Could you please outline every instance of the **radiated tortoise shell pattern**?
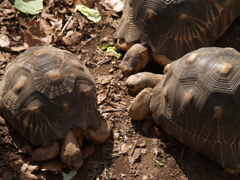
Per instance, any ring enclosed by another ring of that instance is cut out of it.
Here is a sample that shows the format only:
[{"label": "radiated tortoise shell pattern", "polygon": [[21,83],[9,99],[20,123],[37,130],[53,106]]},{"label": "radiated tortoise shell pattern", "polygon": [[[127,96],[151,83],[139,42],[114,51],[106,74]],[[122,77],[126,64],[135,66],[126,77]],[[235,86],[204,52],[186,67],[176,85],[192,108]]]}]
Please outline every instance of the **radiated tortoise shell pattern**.
[{"label": "radiated tortoise shell pattern", "polygon": [[23,137],[35,145],[42,145],[46,146],[52,144],[55,140],[62,139],[70,128],[78,127],[84,129],[90,127],[97,128],[100,124],[100,118],[97,110],[96,97],[96,89],[90,73],[83,63],[79,60],[70,52],[52,47],[33,47],[21,54],[12,62],[7,66],[5,74],[0,86],[0,100],[1,110],[7,122]]},{"label": "radiated tortoise shell pattern", "polygon": [[166,132],[174,137],[184,144],[190,147],[196,151],[217,162],[225,168],[240,169],[240,53],[233,49],[227,48],[216,48],[202,48],[187,54],[180,59],[172,63],[166,75],[163,79],[154,89],[150,105],[155,122],[163,128]]},{"label": "radiated tortoise shell pattern", "polygon": [[172,60],[176,60],[191,51],[199,48],[213,45],[216,40],[221,36],[230,25],[236,17],[240,16],[240,0],[126,0],[124,6],[122,19],[117,29],[117,38],[124,38],[126,42],[139,42],[144,45],[148,45],[154,53],[165,55]]}]

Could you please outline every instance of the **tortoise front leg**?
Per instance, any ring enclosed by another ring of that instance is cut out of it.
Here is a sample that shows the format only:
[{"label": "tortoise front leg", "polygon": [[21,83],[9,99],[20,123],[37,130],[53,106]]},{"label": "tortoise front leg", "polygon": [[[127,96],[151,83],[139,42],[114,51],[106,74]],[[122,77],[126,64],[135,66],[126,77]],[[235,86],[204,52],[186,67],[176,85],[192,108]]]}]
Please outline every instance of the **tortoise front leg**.
[{"label": "tortoise front leg", "polygon": [[60,153],[62,161],[66,164],[72,169],[80,169],[83,164],[83,162],[82,153],[77,140],[73,129],[70,129],[67,133],[63,140],[62,139],[61,146],[61,153]]},{"label": "tortoise front leg", "polygon": [[145,88],[135,97],[130,107],[129,112],[130,117],[135,120],[142,120],[151,112],[150,107],[150,103],[152,95],[153,89],[151,88]]},{"label": "tortoise front leg", "polygon": [[120,64],[120,68],[124,77],[128,77],[129,75],[134,74],[140,71],[144,68],[146,67],[146,66],[149,62],[151,58],[151,56],[149,48],[144,46],[140,44],[134,44],[126,53],[121,63]]}]

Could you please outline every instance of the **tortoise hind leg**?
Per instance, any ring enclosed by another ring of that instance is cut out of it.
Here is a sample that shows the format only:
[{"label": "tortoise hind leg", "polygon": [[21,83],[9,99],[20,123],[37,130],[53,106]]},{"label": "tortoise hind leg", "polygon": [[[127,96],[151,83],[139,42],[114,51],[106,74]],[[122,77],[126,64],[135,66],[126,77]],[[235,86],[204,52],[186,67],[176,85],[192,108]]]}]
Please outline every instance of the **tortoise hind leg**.
[{"label": "tortoise hind leg", "polygon": [[33,153],[31,157],[33,161],[46,161],[54,158],[59,154],[60,150],[60,143],[57,141],[56,140],[53,144],[48,147],[40,147],[36,149]]},{"label": "tortoise hind leg", "polygon": [[66,164],[72,169],[80,169],[83,164],[83,161],[81,149],[80,150],[79,144],[76,138],[76,136],[73,129],[70,129],[65,136],[61,143],[61,153],[60,153],[62,161]]},{"label": "tortoise hind leg", "polygon": [[86,139],[92,143],[99,144],[100,144],[106,141],[109,137],[111,133],[112,127],[111,128],[111,123],[108,121],[102,120],[101,123],[100,127],[96,129],[92,128],[90,128],[82,130],[83,135]]}]

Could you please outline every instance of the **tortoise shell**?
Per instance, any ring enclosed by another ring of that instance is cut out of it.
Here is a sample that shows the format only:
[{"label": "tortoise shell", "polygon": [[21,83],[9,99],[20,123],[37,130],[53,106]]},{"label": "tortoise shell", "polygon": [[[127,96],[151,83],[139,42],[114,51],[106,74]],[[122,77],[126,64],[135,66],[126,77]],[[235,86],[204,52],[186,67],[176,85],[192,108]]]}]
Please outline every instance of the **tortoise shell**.
[{"label": "tortoise shell", "polygon": [[150,106],[155,121],[159,125],[168,133],[177,139],[182,143],[192,148],[196,151],[217,162],[225,168],[240,169],[240,116],[240,53],[233,49],[227,48],[201,48],[184,56],[179,60],[173,62],[163,80],[154,88]]},{"label": "tortoise shell", "polygon": [[55,140],[62,139],[70,128],[80,128],[85,129],[89,127],[98,128],[100,125],[100,117],[97,109],[95,84],[90,73],[83,63],[70,52],[52,47],[32,47],[20,55],[6,67],[6,71],[0,86],[0,108],[7,122],[23,137],[35,145],[40,145],[47,146],[53,143]]},{"label": "tortoise shell", "polygon": [[153,53],[165,55],[172,60],[176,60],[191,51],[199,48],[213,45],[216,40],[221,36],[230,25],[236,17],[240,16],[240,0],[126,0],[124,6],[122,19],[117,29],[117,38],[124,38],[126,42],[139,42],[144,45],[148,45],[151,49]]}]

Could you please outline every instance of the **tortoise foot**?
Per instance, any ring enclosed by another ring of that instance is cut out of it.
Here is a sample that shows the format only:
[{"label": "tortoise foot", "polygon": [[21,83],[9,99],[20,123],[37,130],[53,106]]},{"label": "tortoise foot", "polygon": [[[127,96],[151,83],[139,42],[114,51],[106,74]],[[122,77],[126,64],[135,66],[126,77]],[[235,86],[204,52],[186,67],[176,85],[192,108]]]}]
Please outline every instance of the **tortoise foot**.
[{"label": "tortoise foot", "polygon": [[152,88],[156,86],[162,79],[163,75],[159,74],[156,74],[148,72],[141,72],[134,75],[129,76],[125,83],[128,88],[131,92],[138,93],[145,88],[150,87]]},{"label": "tortoise foot", "polygon": [[74,132],[74,130],[70,129],[62,141],[61,146],[61,157],[62,161],[72,169],[80,169],[83,164],[83,162],[82,153],[75,135]]},{"label": "tortoise foot", "polygon": [[132,45],[133,47],[134,43],[128,43],[123,39],[118,39],[117,44],[117,45],[120,49],[124,51],[128,51],[131,47]]},{"label": "tortoise foot", "polygon": [[134,99],[129,110],[129,114],[132,119],[137,120],[143,120],[146,116],[148,114],[151,112],[150,107],[150,102],[152,95],[153,88],[146,88],[142,90]]},{"label": "tortoise foot", "polygon": [[239,174],[240,173],[240,169],[234,169],[227,167],[229,168],[225,168],[225,171],[231,174]]},{"label": "tortoise foot", "polygon": [[46,161],[54,158],[59,154],[60,150],[60,143],[57,141],[56,140],[53,144],[47,147],[40,147],[36,149],[33,153],[31,157],[33,161]]},{"label": "tortoise foot", "polygon": [[127,52],[124,57],[120,65],[120,68],[124,77],[126,77],[132,74],[134,74],[142,70],[147,65],[151,58],[151,56],[148,48],[140,44],[134,44]]},{"label": "tortoise foot", "polygon": [[106,141],[109,137],[111,133],[112,127],[111,128],[111,123],[108,121],[104,121],[106,120],[102,121],[101,120],[101,125],[100,127],[96,129],[92,128],[87,128],[89,129],[82,130],[83,135],[86,139],[92,143],[99,144],[100,144]]}]

